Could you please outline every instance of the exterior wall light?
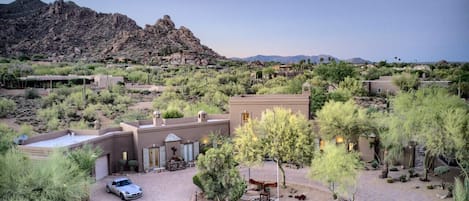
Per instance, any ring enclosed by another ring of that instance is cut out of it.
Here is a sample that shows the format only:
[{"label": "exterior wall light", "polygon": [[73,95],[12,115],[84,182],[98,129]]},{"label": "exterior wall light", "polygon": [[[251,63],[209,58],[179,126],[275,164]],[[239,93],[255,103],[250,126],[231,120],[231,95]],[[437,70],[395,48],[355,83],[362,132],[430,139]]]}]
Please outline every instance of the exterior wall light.
[{"label": "exterior wall light", "polygon": [[344,138],[341,136],[336,136],[336,143],[338,143],[339,144],[344,142]]}]

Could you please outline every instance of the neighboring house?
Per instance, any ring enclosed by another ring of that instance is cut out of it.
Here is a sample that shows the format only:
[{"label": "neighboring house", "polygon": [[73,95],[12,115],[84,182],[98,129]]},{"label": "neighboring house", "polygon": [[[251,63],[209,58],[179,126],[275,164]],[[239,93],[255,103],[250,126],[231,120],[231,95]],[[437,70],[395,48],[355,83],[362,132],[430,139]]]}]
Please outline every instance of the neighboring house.
[{"label": "neighboring house", "polygon": [[53,88],[58,86],[56,85],[77,84],[83,84],[83,82],[86,84],[90,84],[94,81],[92,76],[66,75],[43,75],[41,76],[33,76],[21,77],[18,79],[22,82],[17,83],[20,85],[14,87],[17,88]]},{"label": "neighboring house", "polygon": [[124,78],[121,76],[113,77],[115,76],[109,75],[95,75],[94,78],[94,82],[93,84],[98,88],[104,89],[120,83],[124,83]]},{"label": "neighboring house", "polygon": [[119,76],[115,77],[111,75],[99,75],[91,76],[69,75],[43,75],[41,76],[34,76],[20,77],[19,80],[22,81],[17,84],[19,85],[14,87],[19,88],[54,88],[59,85],[76,84],[76,85],[85,83],[86,85],[90,85],[99,88],[107,88],[117,84],[124,81],[123,77]]},{"label": "neighboring house", "polygon": [[[392,76],[380,76],[380,78],[376,80],[366,80],[362,81],[363,87],[368,94],[369,95],[395,95],[399,89],[396,85],[393,84],[392,80]],[[451,82],[452,81],[432,81],[422,80],[421,78],[419,87],[425,87],[435,85],[443,87],[448,87]]]}]

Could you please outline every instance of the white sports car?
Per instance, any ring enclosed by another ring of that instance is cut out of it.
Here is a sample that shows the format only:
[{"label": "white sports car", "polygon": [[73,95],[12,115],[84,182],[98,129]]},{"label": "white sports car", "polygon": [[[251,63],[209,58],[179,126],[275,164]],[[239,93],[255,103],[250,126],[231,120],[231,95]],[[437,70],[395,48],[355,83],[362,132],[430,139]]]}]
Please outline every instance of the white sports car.
[{"label": "white sports car", "polygon": [[106,191],[109,193],[113,193],[117,195],[123,200],[130,200],[139,198],[143,196],[143,192],[142,188],[137,185],[132,183],[130,179],[126,178],[118,178],[114,180],[106,185]]}]

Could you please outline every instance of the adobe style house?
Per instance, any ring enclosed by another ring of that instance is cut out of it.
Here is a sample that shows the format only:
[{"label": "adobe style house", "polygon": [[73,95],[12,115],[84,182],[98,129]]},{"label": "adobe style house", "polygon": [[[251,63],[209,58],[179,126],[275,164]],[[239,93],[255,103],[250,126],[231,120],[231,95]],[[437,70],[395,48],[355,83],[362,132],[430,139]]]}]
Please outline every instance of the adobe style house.
[{"label": "adobe style house", "polygon": [[[195,117],[190,117],[174,119],[162,119],[160,112],[154,111],[152,120],[145,120],[121,123],[118,127],[95,130],[65,130],[34,136],[24,141],[17,147],[32,158],[40,159],[47,157],[55,148],[73,149],[78,148],[86,144],[91,144],[102,149],[104,153],[97,159],[94,172],[96,179],[100,179],[110,174],[121,171],[120,161],[137,160],[138,172],[144,172],[163,169],[175,170],[184,168],[195,160],[203,147],[209,143],[208,137],[211,133],[229,136],[234,135],[234,130],[251,118],[260,118],[263,111],[276,107],[282,107],[309,118],[309,106],[310,102],[309,93],[310,85],[304,84],[302,95],[248,95],[231,97],[229,114],[219,115],[209,115],[202,111]],[[366,161],[373,160],[375,151],[370,146],[370,139],[360,137],[359,146],[361,157]],[[320,147],[319,138],[317,143]]]},{"label": "adobe style house", "polygon": [[135,160],[139,163],[137,171],[141,172],[162,169],[179,169],[182,165],[177,161],[184,161],[186,165],[196,159],[200,151],[208,143],[208,136],[212,133],[228,136],[233,135],[233,130],[249,118],[260,118],[265,109],[276,107],[283,107],[302,114],[307,118],[309,114],[309,95],[307,90],[303,95],[273,95],[257,96],[253,95],[234,97],[230,98],[230,114],[220,115],[209,115],[202,111],[195,117],[190,117],[174,119],[162,119],[159,112],[154,112],[152,120],[145,120],[121,123],[118,127],[95,130],[64,130],[31,137],[18,146],[20,150],[37,159],[46,158],[55,148],[73,149],[78,148],[86,144],[91,144],[102,149],[104,153],[97,159],[94,173],[96,178],[100,179],[112,173],[120,172],[119,160]]},{"label": "adobe style house", "polygon": [[230,106],[229,114],[230,124],[230,133],[233,133],[236,128],[246,122],[249,118],[260,119],[263,112],[267,109],[272,109],[275,107],[280,107],[287,108],[294,112],[304,115],[305,118],[309,119],[309,94],[304,94],[300,95],[244,95],[230,98],[229,104]]}]

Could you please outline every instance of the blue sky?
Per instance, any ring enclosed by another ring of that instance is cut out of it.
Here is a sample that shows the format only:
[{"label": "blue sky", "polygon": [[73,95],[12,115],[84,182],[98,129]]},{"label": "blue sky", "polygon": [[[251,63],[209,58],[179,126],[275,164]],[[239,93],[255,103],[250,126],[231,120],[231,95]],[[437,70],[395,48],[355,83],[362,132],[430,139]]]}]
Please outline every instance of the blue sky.
[{"label": "blue sky", "polygon": [[[270,55],[294,55],[301,54],[308,55],[329,54],[344,59],[354,57],[360,57],[374,61],[384,60],[393,61],[395,56],[411,62],[436,61],[443,59],[450,61],[469,61],[469,0],[463,0],[299,0],[290,1],[270,0],[235,0],[229,1],[211,0],[76,0],[76,4],[106,13],[122,13],[137,21],[137,25],[153,24],[165,14],[169,14],[177,26],[185,26],[192,30],[202,43],[210,47],[222,55],[229,57],[245,57],[259,54]],[[12,1],[0,0],[3,4]]]}]

